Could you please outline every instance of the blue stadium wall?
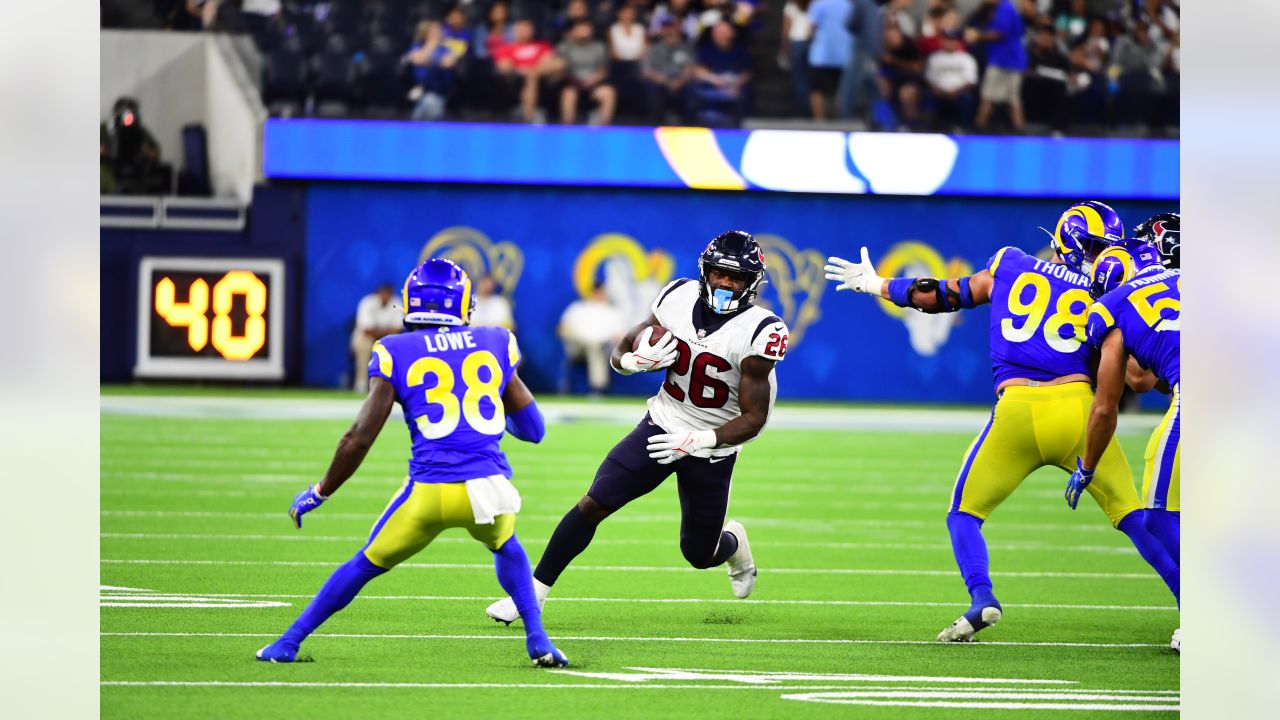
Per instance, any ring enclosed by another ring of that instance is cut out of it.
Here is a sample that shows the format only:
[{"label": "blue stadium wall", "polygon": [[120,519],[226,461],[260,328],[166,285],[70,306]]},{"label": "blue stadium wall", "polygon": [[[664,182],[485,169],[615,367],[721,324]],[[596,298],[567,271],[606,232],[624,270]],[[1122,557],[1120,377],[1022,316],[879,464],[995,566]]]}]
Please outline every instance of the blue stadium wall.
[{"label": "blue stadium wall", "polygon": [[[854,258],[865,244],[885,276],[901,274],[959,275],[982,268],[996,249],[1008,243],[1032,251],[1045,247],[1048,238],[1037,226],[1051,227],[1067,203],[1060,199],[1032,199],[733,193],[712,191],[321,183],[308,187],[302,381],[308,385],[335,386],[350,373],[347,348],[356,303],[380,281],[397,284],[424,255],[445,255],[461,261],[472,271],[492,272],[513,302],[519,338],[527,359],[521,373],[535,390],[556,388],[564,356],[555,331],[560,313],[611,266],[624,268],[639,290],[652,289],[675,277],[697,277],[696,257],[709,238],[729,228],[743,228],[763,239],[770,270],[764,301],[789,323],[792,333],[790,351],[779,370],[780,392],[789,398],[977,404],[992,399],[987,308],[955,315],[907,315],[883,302],[833,291],[820,269],[830,253]],[[1112,200],[1130,225],[1153,212],[1170,209],[1170,202]],[[640,376],[618,385],[621,392],[652,393],[658,379]]]}]

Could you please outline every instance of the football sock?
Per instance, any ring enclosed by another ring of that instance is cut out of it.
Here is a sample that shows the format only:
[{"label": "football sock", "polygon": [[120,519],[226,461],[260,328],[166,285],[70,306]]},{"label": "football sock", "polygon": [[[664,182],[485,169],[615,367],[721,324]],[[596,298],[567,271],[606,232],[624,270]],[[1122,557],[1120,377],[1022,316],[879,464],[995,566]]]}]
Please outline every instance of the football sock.
[{"label": "football sock", "polygon": [[964,512],[953,511],[947,515],[947,525],[950,533],[955,559],[972,599],[972,606],[965,616],[975,628],[985,627],[986,623],[981,620],[981,609],[992,606],[1001,607],[993,593],[992,583],[989,574],[989,558],[986,544],[980,530],[983,520]]},{"label": "football sock", "polygon": [[575,505],[562,519],[554,531],[533,574],[539,581],[548,586],[553,586],[559,576],[572,560],[587,548],[593,538],[597,526]]},{"label": "football sock", "polygon": [[716,567],[726,562],[738,549],[738,538],[730,532],[723,530],[717,550],[712,560],[712,567]]},{"label": "football sock", "polygon": [[540,610],[534,587],[527,553],[514,535],[494,552],[495,568],[499,583],[512,599],[519,611],[527,636],[544,636],[545,632],[540,620]]},{"label": "football sock", "polygon": [[388,571],[372,563],[361,551],[350,560],[337,568],[307,607],[287,631],[283,634],[281,639],[297,646],[317,628],[335,613],[346,607],[365,585],[372,579]]},{"label": "football sock", "polygon": [[1147,509],[1145,523],[1146,527],[1160,542],[1173,560],[1174,564],[1180,566],[1180,513],[1163,510]]},{"label": "football sock", "polygon": [[1127,535],[1143,559],[1155,569],[1180,604],[1180,568],[1157,536],[1148,529],[1151,527],[1150,510],[1138,510],[1126,515],[1116,527]]}]

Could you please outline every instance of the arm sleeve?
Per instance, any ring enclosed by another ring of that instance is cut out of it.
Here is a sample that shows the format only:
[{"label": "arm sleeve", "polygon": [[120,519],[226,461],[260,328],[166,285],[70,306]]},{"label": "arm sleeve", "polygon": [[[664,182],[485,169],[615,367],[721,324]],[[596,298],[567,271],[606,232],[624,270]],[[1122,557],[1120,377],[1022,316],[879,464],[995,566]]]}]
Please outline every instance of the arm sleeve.
[{"label": "arm sleeve", "polygon": [[776,316],[770,316],[760,322],[754,331],[746,356],[760,356],[773,361],[782,361],[786,355],[789,336],[789,331],[785,323]]},{"label": "arm sleeve", "polygon": [[1086,343],[1092,347],[1100,350],[1107,335],[1116,325],[1116,321],[1110,308],[1102,302],[1095,302],[1090,308],[1086,323]]},{"label": "arm sleeve", "polygon": [[369,377],[380,377],[388,381],[392,381],[393,365],[392,355],[380,339],[373,345],[368,368],[368,373]]},{"label": "arm sleeve", "polygon": [[527,406],[506,416],[506,428],[509,433],[518,439],[537,444],[545,437],[546,430],[545,421],[535,401]]}]

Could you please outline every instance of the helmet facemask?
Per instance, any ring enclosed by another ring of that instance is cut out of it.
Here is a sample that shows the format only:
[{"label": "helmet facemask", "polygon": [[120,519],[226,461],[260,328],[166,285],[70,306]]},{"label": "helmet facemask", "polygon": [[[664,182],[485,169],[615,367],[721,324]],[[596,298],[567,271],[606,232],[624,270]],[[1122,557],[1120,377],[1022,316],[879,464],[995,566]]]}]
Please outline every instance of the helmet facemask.
[{"label": "helmet facemask", "polygon": [[[758,296],[764,279],[764,271],[759,271],[754,273],[722,264],[713,264],[703,260],[700,264],[700,297],[717,314],[731,314],[753,303]],[[744,289],[737,291],[714,287],[710,280],[710,272],[712,268],[743,278],[746,282]]]}]

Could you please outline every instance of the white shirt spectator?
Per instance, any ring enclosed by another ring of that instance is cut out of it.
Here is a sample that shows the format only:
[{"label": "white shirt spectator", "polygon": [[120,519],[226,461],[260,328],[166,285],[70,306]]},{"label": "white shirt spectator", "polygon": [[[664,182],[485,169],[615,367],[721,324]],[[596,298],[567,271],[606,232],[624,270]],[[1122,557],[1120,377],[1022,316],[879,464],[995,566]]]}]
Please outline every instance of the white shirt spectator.
[{"label": "white shirt spectator", "polygon": [[375,292],[363,297],[358,306],[356,314],[356,330],[374,332],[393,330],[397,330],[402,326],[404,314],[394,294],[385,306]]},{"label": "white shirt spectator", "polygon": [[588,298],[575,301],[566,308],[560,320],[561,331],[565,339],[586,345],[605,345],[613,342],[625,333],[625,321],[620,311],[607,301]]},{"label": "white shirt spectator", "polygon": [[471,326],[485,326],[502,327],[512,331],[514,327],[514,321],[512,307],[509,300],[505,296],[498,294],[494,294],[486,296],[477,296],[475,311],[471,317]]},{"label": "white shirt spectator", "polygon": [[639,23],[633,23],[629,26],[625,26],[620,23],[614,23],[609,30],[610,44],[617,60],[622,61],[638,61],[643,57],[646,46],[646,35],[644,26]]},{"label": "white shirt spectator", "polygon": [[930,85],[948,93],[976,84],[978,80],[978,70],[976,60],[967,52],[960,50],[951,52],[940,49],[931,54],[926,62],[925,79]]},{"label": "white shirt spectator", "polygon": [[274,16],[281,12],[281,0],[242,0],[241,7],[241,12],[268,16]]},{"label": "white shirt spectator", "polygon": [[784,8],[784,15],[790,20],[788,39],[792,42],[801,42],[808,41],[813,32],[813,25],[806,11],[801,9],[797,3],[788,1]]}]

